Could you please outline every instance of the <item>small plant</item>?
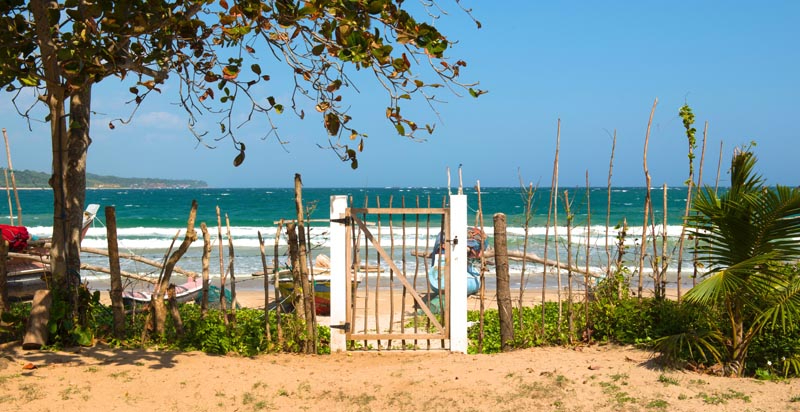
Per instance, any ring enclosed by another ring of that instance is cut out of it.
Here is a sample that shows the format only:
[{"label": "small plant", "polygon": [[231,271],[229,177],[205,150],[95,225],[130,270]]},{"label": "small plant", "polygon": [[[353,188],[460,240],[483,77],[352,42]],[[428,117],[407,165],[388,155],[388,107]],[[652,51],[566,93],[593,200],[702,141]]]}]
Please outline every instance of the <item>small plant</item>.
[{"label": "small plant", "polygon": [[660,382],[665,384],[665,386],[668,385],[677,385],[679,384],[677,380],[677,379],[667,376],[663,374],[660,374],[658,380]]},{"label": "small plant", "polygon": [[623,381],[622,384],[627,386],[627,382],[624,381],[630,377],[628,376],[630,375],[622,373],[624,374],[615,374],[610,376],[610,377],[614,382]]},{"label": "small plant", "polygon": [[657,399],[649,402],[646,406],[649,409],[662,409],[664,410],[668,408],[669,404],[668,402],[662,399]]}]

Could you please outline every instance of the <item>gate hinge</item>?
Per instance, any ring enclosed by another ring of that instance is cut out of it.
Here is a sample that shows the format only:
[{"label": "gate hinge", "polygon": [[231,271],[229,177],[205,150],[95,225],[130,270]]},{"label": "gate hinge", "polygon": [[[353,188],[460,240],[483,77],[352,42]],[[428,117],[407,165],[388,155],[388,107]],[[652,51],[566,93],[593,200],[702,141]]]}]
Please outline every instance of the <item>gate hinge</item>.
[{"label": "gate hinge", "polygon": [[341,325],[330,325],[330,328],[335,329],[340,329],[346,331],[350,330],[350,324],[351,323],[347,322]]},{"label": "gate hinge", "polygon": [[338,223],[347,225],[351,225],[352,223],[352,218],[349,216],[347,216],[343,218],[334,219],[330,219],[330,222],[334,223]]}]

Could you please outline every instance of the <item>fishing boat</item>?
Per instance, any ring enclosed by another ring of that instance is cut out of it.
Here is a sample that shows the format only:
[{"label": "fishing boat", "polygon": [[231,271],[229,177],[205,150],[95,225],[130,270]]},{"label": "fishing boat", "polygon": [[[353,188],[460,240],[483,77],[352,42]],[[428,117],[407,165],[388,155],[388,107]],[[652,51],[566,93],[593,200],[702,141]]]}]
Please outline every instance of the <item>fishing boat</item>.
[{"label": "fishing boat", "polygon": [[[26,228],[22,226],[0,225],[0,229],[3,233],[3,237],[8,240],[12,251],[8,253],[9,258],[7,262],[7,291],[9,299],[20,300],[30,299],[37,289],[47,289],[50,275],[50,244],[49,239],[34,239],[29,236]],[[89,204],[84,212],[81,233],[81,240],[84,238],[96,216],[100,206],[96,204]]]},{"label": "fishing boat", "polygon": [[[312,284],[314,292],[315,313],[320,316],[330,316],[330,270],[326,268],[324,269],[316,269],[320,272],[315,271]],[[290,303],[294,293],[294,282],[291,273],[283,275],[279,275],[278,282],[278,287],[280,295],[279,300],[284,311],[291,311],[294,309]]]},{"label": "fishing boat", "polygon": [[[185,283],[179,285],[175,285],[176,299],[177,303],[185,303],[194,302],[199,298],[202,291],[202,280],[189,277]],[[144,290],[140,291],[124,291],[122,295],[123,305],[128,308],[139,307],[143,307],[151,303],[152,297],[152,290]]]}]

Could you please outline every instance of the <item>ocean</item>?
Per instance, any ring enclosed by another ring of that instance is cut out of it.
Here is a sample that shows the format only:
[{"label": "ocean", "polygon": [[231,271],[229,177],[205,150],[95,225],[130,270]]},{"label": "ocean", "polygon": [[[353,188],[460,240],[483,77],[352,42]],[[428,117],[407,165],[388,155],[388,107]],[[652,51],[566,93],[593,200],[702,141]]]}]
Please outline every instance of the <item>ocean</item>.
[{"label": "ocean", "polygon": [[[86,203],[100,204],[98,217],[83,242],[84,246],[107,249],[104,207],[115,207],[120,252],[137,254],[161,262],[178,232],[176,246],[182,241],[192,201],[198,201],[196,227],[199,237],[178,265],[187,270],[201,272],[202,237],[199,232],[200,222],[206,222],[213,241],[210,275],[214,279],[220,274],[217,214],[217,206],[221,214],[225,268],[228,260],[227,217],[235,252],[235,274],[240,279],[263,271],[258,238],[260,231],[266,246],[267,262],[271,263],[277,220],[295,218],[294,190],[290,188],[208,188],[204,189],[92,189],[87,191]],[[607,239],[614,257],[619,229],[627,220],[625,264],[634,272],[638,270],[638,257],[646,189],[638,187],[616,187],[611,189],[610,208],[607,188],[590,188],[575,188],[559,188],[558,217],[551,217],[551,228],[547,229],[550,188],[538,189],[534,193],[528,229],[528,251],[543,257],[545,232],[549,232],[548,258],[555,261],[556,255],[553,239],[557,233],[559,240],[558,252],[561,262],[566,262],[568,232],[564,201],[565,190],[570,201],[572,254],[576,267],[586,266],[586,241],[590,244],[589,267],[600,273],[608,264],[605,246]],[[327,237],[330,199],[331,195],[347,195],[353,207],[376,207],[424,206],[441,207],[446,200],[448,188],[303,188],[303,201],[310,213],[305,218],[317,220],[310,223],[313,254],[326,254],[330,245]],[[526,191],[520,187],[493,188],[482,188],[480,197],[484,219],[484,227],[492,247],[492,220],[495,213],[504,213],[507,217],[508,249],[522,251],[525,232]],[[50,237],[52,228],[52,192],[48,190],[23,190],[19,192],[23,223],[34,236]],[[676,251],[687,194],[686,186],[666,189],[666,229],[669,253],[672,257],[671,270],[675,269]],[[661,236],[664,216],[664,192],[660,187],[651,190],[657,235]],[[475,188],[464,189],[468,199],[468,224],[477,226],[478,197]],[[123,270],[154,276],[159,275],[157,270],[137,262],[123,261]],[[108,266],[107,257],[83,254],[82,261],[99,266]],[[430,229],[423,232],[432,246],[439,230],[435,220]],[[387,248],[394,242],[387,227],[382,230],[381,243]],[[401,217],[396,215],[391,224],[395,238],[400,231]],[[96,273],[83,273],[84,278],[102,280],[108,275]],[[280,260],[285,263],[285,238],[281,237]],[[542,273],[542,266],[527,264],[527,271]],[[412,230],[415,218],[407,216],[406,225]],[[512,263],[511,272],[521,270],[519,263]],[[684,263],[682,272],[692,271],[689,263]],[[376,257],[368,255],[367,262],[378,263]],[[381,225],[388,225],[388,217],[383,216]],[[646,252],[649,257],[653,250],[650,243]],[[607,237],[606,220],[609,211]],[[588,234],[586,227],[590,216]]]}]

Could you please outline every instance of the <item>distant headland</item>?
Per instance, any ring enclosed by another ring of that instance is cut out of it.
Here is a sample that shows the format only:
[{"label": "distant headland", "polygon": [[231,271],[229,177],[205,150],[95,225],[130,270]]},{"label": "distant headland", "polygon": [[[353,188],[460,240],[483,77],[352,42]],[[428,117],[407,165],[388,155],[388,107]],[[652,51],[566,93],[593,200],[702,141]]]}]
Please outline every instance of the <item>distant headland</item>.
[{"label": "distant headland", "polygon": [[[114,189],[119,188],[152,189],[197,188],[207,188],[208,186],[206,182],[198,180],[179,180],[148,178],[128,178],[112,176],[105,176],[88,173],[86,175],[86,185],[87,189]],[[51,176],[49,173],[27,170],[13,170],[17,189],[50,189],[49,180]],[[6,168],[0,167],[0,171],[3,175],[0,179],[8,179],[8,185],[5,180],[0,180],[0,187],[12,187],[11,177]]]}]

